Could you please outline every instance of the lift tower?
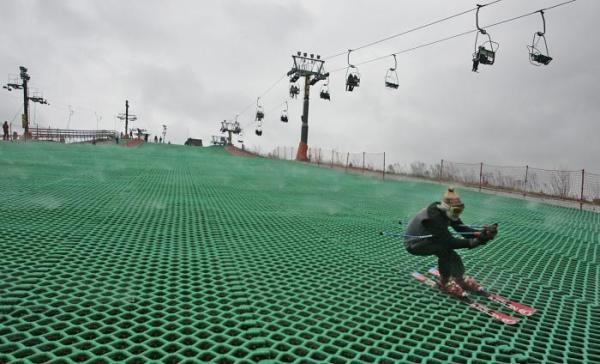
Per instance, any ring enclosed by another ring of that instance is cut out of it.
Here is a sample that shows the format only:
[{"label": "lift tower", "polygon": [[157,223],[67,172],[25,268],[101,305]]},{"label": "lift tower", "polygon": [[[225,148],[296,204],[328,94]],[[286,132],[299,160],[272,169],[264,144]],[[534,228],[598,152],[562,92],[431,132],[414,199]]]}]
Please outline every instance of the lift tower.
[{"label": "lift tower", "polygon": [[30,97],[29,94],[28,83],[30,79],[27,68],[23,66],[20,66],[20,77],[22,81],[19,85],[17,82],[10,82],[2,87],[10,91],[14,89],[23,89],[24,111],[22,115],[22,126],[24,129],[24,138],[26,139],[31,137],[29,130],[29,101],[35,102],[48,105],[47,101],[41,97],[35,96]]},{"label": "lift tower", "polygon": [[292,56],[293,60],[293,65],[291,70],[287,74],[290,78],[290,82],[296,82],[300,77],[304,77],[304,81],[303,113],[301,118],[302,122],[301,133],[301,138],[298,149],[296,160],[301,161],[308,161],[307,153],[308,149],[308,122],[309,106],[310,86],[315,85],[318,81],[326,79],[330,73],[325,73],[323,68],[324,62],[319,55],[310,54],[298,52]]},{"label": "lift tower", "polygon": [[126,139],[128,135],[128,125],[129,121],[135,121],[137,120],[137,116],[132,114],[129,114],[129,104],[127,99],[125,105],[126,106],[125,113],[121,113],[117,115],[117,118],[125,121],[125,135]]}]

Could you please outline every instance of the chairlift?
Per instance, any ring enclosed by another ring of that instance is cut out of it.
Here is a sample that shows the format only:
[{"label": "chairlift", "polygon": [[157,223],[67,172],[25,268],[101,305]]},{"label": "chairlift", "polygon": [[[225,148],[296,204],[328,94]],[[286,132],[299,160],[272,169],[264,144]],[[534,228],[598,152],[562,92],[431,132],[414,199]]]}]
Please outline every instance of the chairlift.
[{"label": "chairlift", "polygon": [[394,67],[389,69],[386,73],[385,80],[385,86],[389,88],[396,89],[398,89],[399,85],[399,81],[396,69],[397,69],[397,61],[396,56],[397,55],[393,54],[392,55],[394,59]]},{"label": "chairlift", "polygon": [[286,100],[285,104],[285,108],[282,112],[280,118],[281,122],[283,122],[287,123],[288,121],[288,103]]},{"label": "chairlift", "polygon": [[360,74],[358,70],[354,64],[353,66],[350,62],[350,54],[352,50],[348,50],[347,60],[348,64],[348,67],[346,73],[346,91],[352,92],[354,88],[355,87],[359,87],[360,81]]},{"label": "chairlift", "polygon": [[300,92],[300,88],[297,83],[292,83],[290,86],[289,93],[291,98],[297,98]]},{"label": "chairlift", "polygon": [[321,88],[320,93],[319,95],[321,99],[328,100],[330,101],[329,83],[329,76],[327,76]]},{"label": "chairlift", "polygon": [[261,136],[262,134],[262,121],[259,120],[257,123],[257,126],[255,130],[255,134],[258,136]]},{"label": "chairlift", "polygon": [[[527,47],[529,51],[529,60],[531,64],[535,66],[548,65],[553,58],[549,56],[549,52],[545,36],[546,28],[546,24],[543,10],[539,10],[541,15],[543,23],[543,31],[534,33],[532,43],[531,45]],[[543,49],[540,49],[540,43],[543,39]]]},{"label": "chairlift", "polygon": [[223,120],[221,123],[221,125],[220,132],[223,133],[227,131],[227,125],[226,120]]},{"label": "chairlift", "polygon": [[[476,21],[476,26],[478,31],[476,34],[475,45],[475,49],[472,60],[473,64],[472,69],[473,72],[477,72],[479,64],[493,65],[495,61],[496,53],[500,45],[496,42],[492,41],[490,34],[486,30],[479,27],[478,19],[479,9],[484,6],[477,4]],[[479,35],[481,34],[488,37],[484,38],[483,42],[479,43]]]},{"label": "chairlift", "polygon": [[232,132],[235,134],[240,134],[242,130],[238,121],[235,121],[233,124],[233,128]]},{"label": "chairlift", "polygon": [[261,97],[257,98],[257,107],[256,116],[255,120],[260,121],[265,117],[263,106],[259,103],[260,98]]}]

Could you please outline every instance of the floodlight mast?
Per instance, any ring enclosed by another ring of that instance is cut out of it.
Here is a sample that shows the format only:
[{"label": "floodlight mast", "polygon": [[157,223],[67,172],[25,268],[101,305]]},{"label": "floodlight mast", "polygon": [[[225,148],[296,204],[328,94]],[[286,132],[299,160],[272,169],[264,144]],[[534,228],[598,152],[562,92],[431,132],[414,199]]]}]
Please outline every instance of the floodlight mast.
[{"label": "floodlight mast", "polygon": [[286,74],[292,79],[297,79],[303,76],[305,81],[304,86],[303,108],[301,134],[301,138],[298,149],[296,160],[301,161],[308,161],[307,153],[308,149],[308,122],[309,108],[310,86],[315,85],[318,81],[326,79],[330,73],[325,73],[323,68],[324,62],[319,55],[297,52],[297,55],[292,55],[293,61],[293,68]]}]

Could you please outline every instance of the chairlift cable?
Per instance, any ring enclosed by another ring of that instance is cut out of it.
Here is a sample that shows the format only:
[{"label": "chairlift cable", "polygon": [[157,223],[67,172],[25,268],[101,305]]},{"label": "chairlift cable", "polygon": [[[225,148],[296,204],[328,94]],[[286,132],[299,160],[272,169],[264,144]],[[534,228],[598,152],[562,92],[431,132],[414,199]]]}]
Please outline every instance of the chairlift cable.
[{"label": "chairlift cable", "polygon": [[[287,99],[272,107],[274,108],[269,109],[265,114],[270,114],[283,105],[287,102]],[[243,129],[248,128],[252,126],[257,123],[257,120],[250,120],[249,122],[244,124],[240,124],[240,127]]]},{"label": "chairlift cable", "polygon": [[16,113],[15,114],[12,119],[10,123],[12,124],[15,120],[19,113],[21,113],[22,106],[20,104],[19,106]]},{"label": "chairlift cable", "polygon": [[[397,55],[410,52],[419,49],[447,41],[456,38],[471,34],[480,31],[477,29],[460,33],[428,43],[426,43],[383,56],[378,57],[356,64],[361,65],[371,63],[384,59],[392,55]],[[491,5],[504,0],[497,0],[451,16],[430,23],[374,42],[350,50],[352,51],[359,50],[378,43],[430,26],[438,23],[476,10],[481,7]],[[518,16],[487,25],[483,27],[489,28],[510,22],[536,14],[541,11],[546,11],[575,2],[576,0],[570,0]],[[261,98],[269,92],[287,76],[284,75],[265,91],[261,94]],[[348,54],[348,50],[322,59],[326,60]],[[252,102],[245,107],[238,115],[245,113],[251,107],[256,103]],[[347,69],[347,66],[330,71],[329,73],[336,73]],[[250,121],[245,127],[252,126],[257,121]],[[283,102],[278,105],[283,104]]]},{"label": "chairlift cable", "polygon": [[[286,78],[286,75],[283,76],[275,82],[261,94],[260,94],[259,98],[261,98],[267,94],[269,92],[276,86],[285,78]],[[246,112],[254,105],[255,105],[255,102],[252,102],[246,106],[238,113],[236,114],[240,115],[244,114]]]},{"label": "chairlift cable", "polygon": [[[366,44],[352,49],[352,51],[360,50],[389,40],[395,38],[417,31],[428,27],[451,19],[471,12],[476,10],[481,7],[483,7],[497,3],[504,0],[496,0],[494,1],[478,6],[444,18],[407,30]],[[345,51],[329,56],[322,58],[326,60],[338,57],[348,53]]]},{"label": "chairlift cable", "polygon": [[[391,55],[397,55],[410,52],[415,50],[453,39],[480,31],[478,29],[474,29],[457,34],[451,36],[427,43],[422,44],[417,46],[389,54],[364,61],[356,64],[357,65],[362,65],[370,63],[381,60],[387,58]],[[488,25],[484,26],[484,28],[489,28],[510,22],[536,14],[541,10],[545,11],[561,6],[577,1],[578,0],[570,0],[555,5],[547,8],[541,9],[518,16],[504,20]],[[347,67],[345,66],[330,71],[330,73],[334,73],[346,70]]]}]

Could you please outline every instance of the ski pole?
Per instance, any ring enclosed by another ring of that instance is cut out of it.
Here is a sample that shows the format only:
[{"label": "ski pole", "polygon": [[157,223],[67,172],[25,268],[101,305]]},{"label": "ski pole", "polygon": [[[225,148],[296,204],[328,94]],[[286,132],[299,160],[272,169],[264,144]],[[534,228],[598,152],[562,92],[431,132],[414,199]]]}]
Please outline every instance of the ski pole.
[{"label": "ski pole", "polygon": [[[482,229],[485,227],[481,225],[472,225],[462,224],[458,226],[465,227],[467,227],[477,229]],[[487,226],[496,225],[497,227],[498,223],[494,223]]]},{"label": "ski pole", "polygon": [[[400,238],[417,239],[424,239],[433,237],[434,235],[430,234],[428,235],[415,235],[403,234],[394,232],[382,231],[379,235],[394,237]],[[455,233],[464,236],[474,236],[479,234],[479,232],[457,232]]]},{"label": "ski pole", "polygon": [[395,232],[384,231],[380,232],[380,235],[387,236],[402,238],[417,239],[423,239],[433,237],[433,235],[426,235],[418,236],[406,234],[397,233]]}]

